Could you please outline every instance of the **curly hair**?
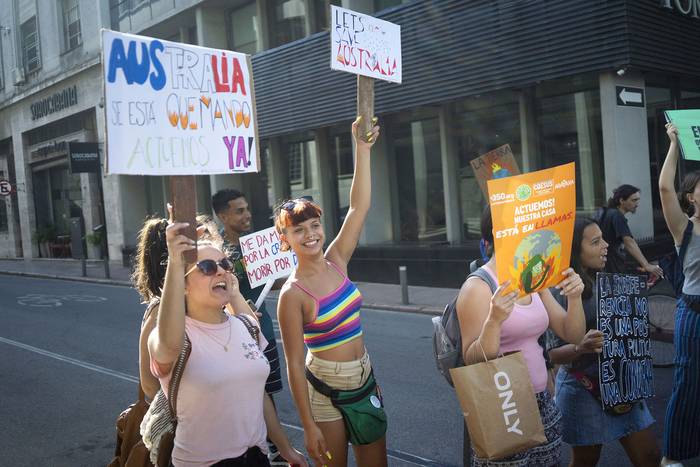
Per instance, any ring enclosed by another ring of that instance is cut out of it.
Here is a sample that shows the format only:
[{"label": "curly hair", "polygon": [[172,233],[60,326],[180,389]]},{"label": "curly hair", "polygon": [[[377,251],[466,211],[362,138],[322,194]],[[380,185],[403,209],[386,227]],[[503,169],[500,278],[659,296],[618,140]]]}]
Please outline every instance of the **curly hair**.
[{"label": "curly hair", "polygon": [[165,233],[168,223],[167,219],[159,218],[147,218],[138,235],[138,243],[135,258],[135,266],[131,278],[132,283],[141,296],[145,303],[160,295],[164,280],[168,256],[168,250]]}]

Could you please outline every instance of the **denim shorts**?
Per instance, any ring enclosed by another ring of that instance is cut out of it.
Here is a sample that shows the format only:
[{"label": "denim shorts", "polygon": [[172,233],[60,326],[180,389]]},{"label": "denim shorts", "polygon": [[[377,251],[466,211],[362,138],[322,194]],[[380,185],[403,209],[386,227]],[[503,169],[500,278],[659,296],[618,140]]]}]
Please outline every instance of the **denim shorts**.
[{"label": "denim shorts", "polygon": [[626,414],[620,415],[613,415],[603,411],[601,402],[585,389],[581,383],[562,366],[557,374],[556,383],[556,403],[562,413],[563,431],[563,440],[573,446],[585,446],[606,444],[617,440],[635,432],[645,429],[652,425],[655,421],[651,414],[645,401],[633,404],[632,410]]}]

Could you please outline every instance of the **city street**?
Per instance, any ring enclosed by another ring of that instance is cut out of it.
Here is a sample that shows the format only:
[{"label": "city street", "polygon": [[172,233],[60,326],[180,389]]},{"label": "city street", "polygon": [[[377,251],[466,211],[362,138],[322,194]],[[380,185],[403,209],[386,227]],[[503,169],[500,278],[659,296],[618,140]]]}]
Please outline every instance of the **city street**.
[{"label": "city street", "polygon": [[[0,276],[0,416],[4,436],[0,437],[0,465],[11,467],[34,466],[103,466],[111,460],[115,440],[114,421],[119,412],[136,399],[138,329],[143,309],[134,290],[124,287],[7,276]],[[390,423],[388,438],[391,466],[461,466],[462,427],[459,407],[453,392],[437,373],[432,357],[430,315],[365,310],[363,316],[363,326],[378,378],[384,390]],[[672,369],[656,369],[656,398],[650,403],[658,423],[655,428],[660,434],[663,415],[670,390]],[[303,441],[289,392],[286,388],[277,399],[280,417],[295,445],[303,448]],[[629,465],[620,446],[609,446],[603,450],[603,466]],[[684,465],[699,466],[698,460]],[[568,460],[568,447],[563,448]]]}]

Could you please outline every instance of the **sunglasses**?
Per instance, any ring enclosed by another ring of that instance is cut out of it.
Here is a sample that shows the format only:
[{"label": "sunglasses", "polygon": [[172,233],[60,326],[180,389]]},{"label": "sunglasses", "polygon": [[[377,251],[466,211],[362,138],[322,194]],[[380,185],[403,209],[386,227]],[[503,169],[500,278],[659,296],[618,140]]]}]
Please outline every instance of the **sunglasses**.
[{"label": "sunglasses", "polygon": [[308,200],[300,199],[294,199],[296,200],[292,200],[288,201],[281,205],[281,209],[283,209],[287,211],[293,211],[297,204],[306,202]]},{"label": "sunglasses", "polygon": [[218,262],[211,259],[203,260],[197,263],[193,266],[186,272],[185,277],[195,270],[195,269],[199,269],[205,276],[212,276],[216,274],[219,266],[226,272],[232,272],[234,268],[234,264],[227,258],[224,258]]}]

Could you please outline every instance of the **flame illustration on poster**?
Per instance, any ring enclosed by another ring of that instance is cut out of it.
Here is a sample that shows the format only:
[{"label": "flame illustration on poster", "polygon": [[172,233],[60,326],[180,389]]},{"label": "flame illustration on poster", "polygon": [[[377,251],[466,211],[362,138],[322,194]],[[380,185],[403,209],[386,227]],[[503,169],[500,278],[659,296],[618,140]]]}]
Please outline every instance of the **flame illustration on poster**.
[{"label": "flame illustration on poster", "polygon": [[575,176],[575,163],[565,165],[530,173],[504,178],[497,178],[487,181],[492,218],[498,279],[500,283],[511,280],[511,289],[517,289],[521,296],[539,291],[557,284],[563,279],[562,272],[569,267],[576,203]]}]

